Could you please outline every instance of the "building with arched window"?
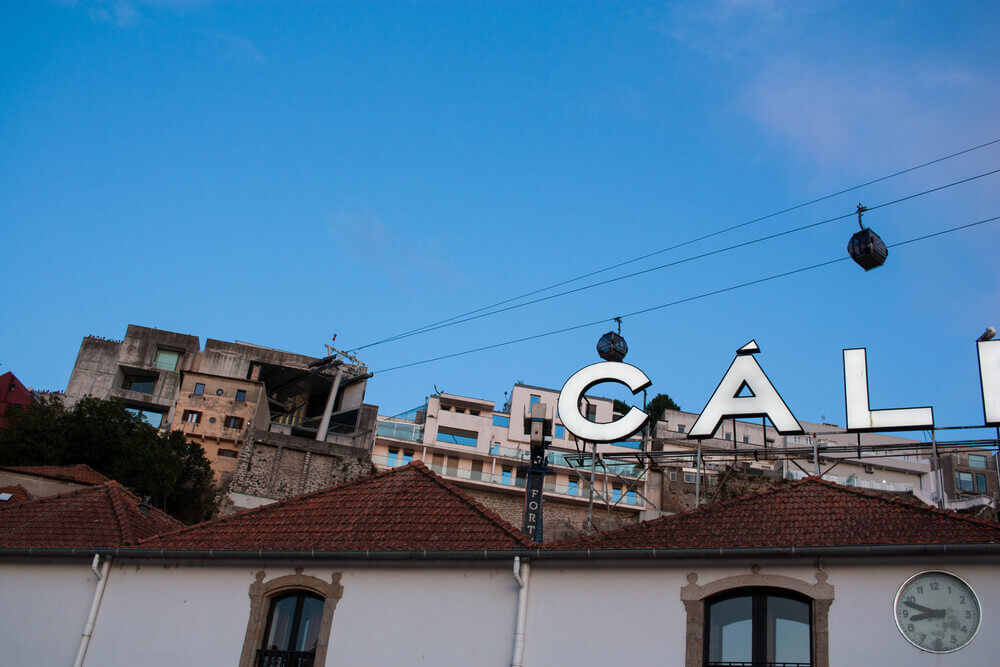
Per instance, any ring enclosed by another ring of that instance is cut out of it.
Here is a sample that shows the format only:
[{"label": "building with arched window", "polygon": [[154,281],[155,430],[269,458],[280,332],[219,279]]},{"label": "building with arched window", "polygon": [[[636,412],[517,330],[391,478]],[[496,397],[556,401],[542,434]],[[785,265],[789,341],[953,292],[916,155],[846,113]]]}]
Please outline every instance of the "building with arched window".
[{"label": "building with arched window", "polygon": [[[415,462],[374,476],[189,527],[178,527],[117,489],[105,504],[92,505],[86,490],[0,509],[0,624],[5,665],[176,665],[227,664],[274,667],[318,665],[625,665],[683,667],[812,667],[902,664],[920,666],[992,664],[1000,649],[1000,636],[990,630],[1000,615],[1000,525],[811,477],[760,493],[552,545],[538,545],[422,464]],[[126,528],[100,531],[97,523]]]}]

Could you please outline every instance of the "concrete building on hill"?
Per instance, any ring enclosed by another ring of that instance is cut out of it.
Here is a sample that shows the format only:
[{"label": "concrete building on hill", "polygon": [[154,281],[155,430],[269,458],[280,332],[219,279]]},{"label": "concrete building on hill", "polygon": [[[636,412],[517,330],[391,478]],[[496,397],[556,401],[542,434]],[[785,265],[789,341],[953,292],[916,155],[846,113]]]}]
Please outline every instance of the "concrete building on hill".
[{"label": "concrete building on hill", "polygon": [[261,458],[280,469],[282,457],[298,462],[308,454],[347,450],[368,453],[372,443],[377,407],[363,403],[369,372],[362,366],[338,357],[317,358],[247,343],[207,339],[203,349],[197,336],[130,325],[122,341],[90,336],[83,339],[64,397],[69,406],[85,396],[121,399],[130,410],[158,428],[178,430],[202,446],[218,478],[224,483],[235,476],[242,455],[249,471]]},{"label": "concrete building on hill", "polygon": [[[378,469],[389,469],[417,459],[465,491],[514,525],[522,525],[526,466],[530,448],[526,417],[530,405],[541,402],[553,424],[548,461],[553,470],[544,486],[544,540],[551,541],[580,533],[592,518],[594,526],[609,528],[637,522],[644,511],[656,512],[655,504],[646,503],[646,485],[642,466],[631,464],[604,464],[596,468],[593,481],[595,504],[590,503],[591,473],[579,470],[593,448],[586,449],[564,428],[555,411],[559,391],[520,383],[515,384],[505,405],[497,407],[493,401],[445,393],[428,396],[424,405],[397,416],[380,416],[371,460]],[[586,412],[595,421],[612,421],[613,400],[588,395]],[[642,450],[639,438],[598,446],[598,453],[619,453]]]}]

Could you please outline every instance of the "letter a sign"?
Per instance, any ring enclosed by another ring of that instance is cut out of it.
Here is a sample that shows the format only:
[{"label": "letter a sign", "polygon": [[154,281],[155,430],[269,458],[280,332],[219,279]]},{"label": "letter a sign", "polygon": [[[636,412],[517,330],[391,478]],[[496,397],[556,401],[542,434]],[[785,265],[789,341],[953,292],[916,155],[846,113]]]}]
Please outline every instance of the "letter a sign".
[{"label": "letter a sign", "polygon": [[781,435],[802,434],[803,430],[754,357],[761,350],[755,341],[751,341],[738,350],[735,358],[704,409],[689,432],[688,438],[703,439],[712,437],[724,419],[740,417],[767,417]]}]

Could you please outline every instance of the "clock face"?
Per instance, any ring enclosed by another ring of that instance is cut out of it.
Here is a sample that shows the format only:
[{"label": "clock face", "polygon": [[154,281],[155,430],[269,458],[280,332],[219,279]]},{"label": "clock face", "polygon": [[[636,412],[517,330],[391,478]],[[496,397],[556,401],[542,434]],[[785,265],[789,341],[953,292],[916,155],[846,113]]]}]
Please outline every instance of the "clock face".
[{"label": "clock face", "polygon": [[900,631],[907,640],[922,650],[935,653],[945,653],[958,650],[970,642],[980,627],[981,613],[979,601],[974,591],[965,581],[950,573],[939,571],[929,571],[916,574],[905,582],[897,593],[894,607],[896,623]]}]

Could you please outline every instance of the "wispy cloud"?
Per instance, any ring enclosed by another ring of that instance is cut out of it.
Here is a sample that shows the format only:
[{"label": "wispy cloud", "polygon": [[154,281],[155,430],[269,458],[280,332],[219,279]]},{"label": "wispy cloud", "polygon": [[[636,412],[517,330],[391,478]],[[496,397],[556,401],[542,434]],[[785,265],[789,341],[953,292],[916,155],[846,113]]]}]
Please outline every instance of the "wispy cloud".
[{"label": "wispy cloud", "polygon": [[405,231],[388,225],[379,217],[367,214],[345,213],[341,212],[332,216],[330,228],[332,234],[344,250],[358,264],[368,264],[374,266],[400,288],[409,293],[417,291],[414,283],[424,283],[428,278],[438,282],[442,290],[448,290],[450,285],[457,285],[467,278],[455,266],[453,262],[446,261],[444,250],[436,239],[420,236],[409,236]]}]

